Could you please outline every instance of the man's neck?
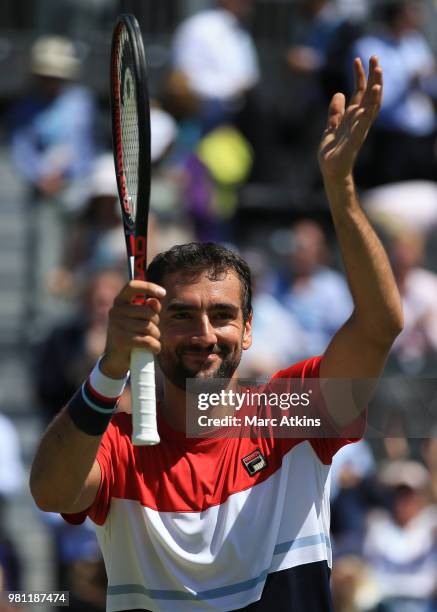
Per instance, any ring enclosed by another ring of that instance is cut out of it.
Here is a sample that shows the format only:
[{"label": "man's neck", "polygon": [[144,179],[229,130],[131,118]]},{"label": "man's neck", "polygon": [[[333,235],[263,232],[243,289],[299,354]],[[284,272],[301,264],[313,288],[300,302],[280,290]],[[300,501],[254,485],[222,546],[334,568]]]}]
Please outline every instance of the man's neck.
[{"label": "man's neck", "polygon": [[[174,430],[181,432],[186,432],[187,404],[187,395],[186,391],[178,387],[166,379],[164,386],[164,399],[159,405],[160,416],[164,418],[168,425]],[[224,414],[233,413],[233,409],[228,406],[219,405],[215,407],[213,416],[223,416]],[[223,385],[223,389],[231,389],[236,390],[238,387],[238,380],[236,372],[231,380],[229,385]]]}]

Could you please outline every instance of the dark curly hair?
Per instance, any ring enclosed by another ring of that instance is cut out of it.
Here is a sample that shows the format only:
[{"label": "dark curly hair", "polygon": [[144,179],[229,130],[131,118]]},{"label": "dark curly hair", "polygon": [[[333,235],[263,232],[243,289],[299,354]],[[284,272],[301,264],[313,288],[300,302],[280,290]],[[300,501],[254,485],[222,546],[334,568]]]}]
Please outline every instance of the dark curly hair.
[{"label": "dark curly hair", "polygon": [[243,319],[245,323],[252,312],[252,293],[251,272],[245,260],[237,254],[229,249],[212,242],[203,243],[197,242],[192,242],[187,244],[177,245],[165,252],[158,254],[148,266],[147,275],[148,280],[157,284],[162,284],[164,277],[169,274],[176,272],[182,272],[194,278],[206,271],[210,280],[216,280],[225,273],[229,271],[234,271],[240,279],[241,287],[241,296]]}]

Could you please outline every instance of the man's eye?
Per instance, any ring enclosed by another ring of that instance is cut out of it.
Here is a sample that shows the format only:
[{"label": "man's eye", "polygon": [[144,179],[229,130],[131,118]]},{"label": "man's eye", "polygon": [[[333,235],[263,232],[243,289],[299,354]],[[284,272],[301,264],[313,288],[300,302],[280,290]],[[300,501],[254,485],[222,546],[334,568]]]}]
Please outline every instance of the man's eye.
[{"label": "man's eye", "polygon": [[185,320],[189,318],[190,316],[188,312],[177,312],[179,313],[175,313],[172,318],[176,320]]},{"label": "man's eye", "polygon": [[229,320],[233,317],[232,316],[230,313],[226,312],[219,312],[214,315],[214,318],[221,321],[228,320]]}]

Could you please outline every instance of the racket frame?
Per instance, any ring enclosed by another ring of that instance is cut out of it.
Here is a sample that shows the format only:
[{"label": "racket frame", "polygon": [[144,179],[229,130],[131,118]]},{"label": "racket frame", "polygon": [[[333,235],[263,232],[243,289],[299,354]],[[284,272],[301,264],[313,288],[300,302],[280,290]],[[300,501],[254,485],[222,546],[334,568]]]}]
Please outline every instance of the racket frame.
[{"label": "racket frame", "polygon": [[[141,31],[136,18],[130,14],[123,14],[118,17],[112,37],[110,71],[110,96],[114,160],[128,259],[129,279],[146,280],[147,256],[147,234],[150,194],[151,172],[151,145],[150,108],[147,81],[146,61]],[[132,349],[131,361],[132,411],[133,427],[132,440],[135,445],[154,445],[160,443],[156,422],[156,407],[154,361],[153,354],[143,349]],[[133,71],[132,77],[135,84],[135,91],[138,128],[138,169],[135,219],[130,213],[129,196],[123,158],[122,101],[123,74],[119,75],[120,60],[117,53],[121,44],[120,40],[125,32],[132,55],[133,61],[130,67]],[[135,302],[144,302],[143,296]]]}]

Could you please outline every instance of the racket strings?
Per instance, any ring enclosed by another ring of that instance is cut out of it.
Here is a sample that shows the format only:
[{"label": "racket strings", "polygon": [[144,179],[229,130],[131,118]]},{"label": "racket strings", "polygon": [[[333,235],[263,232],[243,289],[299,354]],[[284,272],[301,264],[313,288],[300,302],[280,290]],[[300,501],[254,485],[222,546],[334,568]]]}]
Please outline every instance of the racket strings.
[{"label": "racket strings", "polygon": [[120,114],[123,168],[125,182],[127,203],[132,220],[135,221],[137,208],[139,157],[139,138],[137,97],[134,66],[134,58],[127,30],[123,28],[119,39],[118,56],[118,81],[120,88]]}]

